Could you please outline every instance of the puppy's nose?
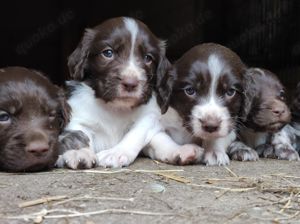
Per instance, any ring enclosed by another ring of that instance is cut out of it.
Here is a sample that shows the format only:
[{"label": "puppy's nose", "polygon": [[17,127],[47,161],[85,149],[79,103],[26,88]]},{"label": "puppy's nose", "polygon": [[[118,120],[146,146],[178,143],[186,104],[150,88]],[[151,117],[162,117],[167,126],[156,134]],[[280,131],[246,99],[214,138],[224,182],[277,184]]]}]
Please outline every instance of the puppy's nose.
[{"label": "puppy's nose", "polygon": [[135,91],[139,83],[139,82],[136,78],[132,77],[124,77],[121,82],[122,85],[125,91],[126,90],[128,92],[130,92]]},{"label": "puppy's nose", "polygon": [[36,156],[40,156],[48,152],[49,150],[49,144],[45,142],[41,141],[34,141],[30,143],[29,144],[26,148],[26,151],[29,153],[31,153],[35,155]]},{"label": "puppy's nose", "polygon": [[213,121],[208,120],[210,121],[202,121],[202,127],[205,132],[212,133],[218,131],[220,126],[220,121],[216,120],[211,120]]},{"label": "puppy's nose", "polygon": [[279,106],[272,108],[273,115],[274,114],[279,117],[280,116],[286,112],[286,111],[285,107],[282,107]]}]

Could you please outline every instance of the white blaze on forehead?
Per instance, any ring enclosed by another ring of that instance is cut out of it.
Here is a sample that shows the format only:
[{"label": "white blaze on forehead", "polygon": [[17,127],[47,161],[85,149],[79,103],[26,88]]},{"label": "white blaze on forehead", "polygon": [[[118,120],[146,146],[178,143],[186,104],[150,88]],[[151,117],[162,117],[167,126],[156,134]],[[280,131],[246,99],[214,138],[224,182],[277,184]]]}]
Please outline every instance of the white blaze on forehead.
[{"label": "white blaze on forehead", "polygon": [[121,76],[133,76],[139,79],[140,80],[145,81],[146,79],[146,77],[143,70],[138,64],[135,56],[134,53],[136,43],[137,35],[139,31],[138,25],[136,21],[134,19],[130,18],[125,18],[123,19],[125,27],[128,31],[129,31],[131,40],[129,56],[128,61],[127,59],[127,64],[121,73]]},{"label": "white blaze on forehead", "polygon": [[225,67],[221,60],[215,55],[214,54],[208,57],[208,67],[209,73],[211,77],[211,83],[209,91],[210,97],[209,95],[210,100],[208,101],[212,101],[215,102],[217,87],[218,81],[221,74]]},{"label": "white blaze on forehead", "polygon": [[135,20],[134,20],[130,18],[124,18],[124,21],[126,29],[130,32],[131,36],[131,45],[130,54],[129,58],[130,56],[130,61],[133,60],[134,60],[134,51],[136,39],[138,31],[138,26]]}]

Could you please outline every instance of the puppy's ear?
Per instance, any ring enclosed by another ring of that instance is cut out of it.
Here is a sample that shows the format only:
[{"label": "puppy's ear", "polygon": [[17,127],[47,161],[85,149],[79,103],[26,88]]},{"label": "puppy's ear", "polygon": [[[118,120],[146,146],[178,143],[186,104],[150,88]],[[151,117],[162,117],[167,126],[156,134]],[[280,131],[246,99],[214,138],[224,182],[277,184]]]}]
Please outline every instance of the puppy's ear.
[{"label": "puppy's ear", "polygon": [[89,55],[91,44],[95,37],[96,33],[93,29],[86,29],[81,41],[71,55],[69,56],[68,61],[69,72],[72,79],[80,81],[84,78],[84,71],[87,65],[87,59]]},{"label": "puppy's ear", "polygon": [[161,113],[164,114],[168,110],[171,94],[173,89],[174,79],[174,73],[171,69],[171,65],[168,61],[167,63],[168,63],[167,67],[168,67],[162,74],[161,72],[159,77],[158,75],[157,84],[157,88],[156,86],[157,92],[157,101],[161,109]]},{"label": "puppy's ear", "polygon": [[250,112],[252,107],[253,101],[257,94],[257,91],[254,79],[253,74],[255,71],[252,69],[247,69],[243,75],[243,105],[241,111],[241,120],[245,122]]},{"label": "puppy's ear", "polygon": [[57,98],[59,102],[59,111],[58,111],[60,130],[62,131],[67,124],[69,123],[71,114],[71,108],[69,104],[67,102],[67,98],[65,92],[62,88],[57,87]]},{"label": "puppy's ear", "polygon": [[163,114],[167,111],[169,103],[171,92],[172,92],[173,80],[169,73],[171,68],[171,64],[165,55],[166,53],[166,42],[164,41],[160,41],[159,45],[160,49],[160,58],[157,69],[156,74],[156,82],[155,87],[156,85],[157,99],[158,103],[161,109],[161,113]]}]

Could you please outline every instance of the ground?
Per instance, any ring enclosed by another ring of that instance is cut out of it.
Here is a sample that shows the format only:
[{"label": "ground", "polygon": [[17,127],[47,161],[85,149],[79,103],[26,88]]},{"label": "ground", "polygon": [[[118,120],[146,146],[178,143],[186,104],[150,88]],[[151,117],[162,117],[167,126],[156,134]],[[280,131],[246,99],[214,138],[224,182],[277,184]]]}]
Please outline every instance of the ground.
[{"label": "ground", "polygon": [[0,223],[75,223],[91,224],[96,223],[170,223],[174,224],[183,223],[300,223],[300,162],[294,162],[265,159],[258,162],[232,162],[228,167],[220,166],[208,167],[199,165],[189,166],[174,166],[161,163],[140,157],[133,165],[125,169],[103,169],[99,168],[85,171],[75,171],[64,169],[58,169],[48,172],[17,174],[0,173]]}]

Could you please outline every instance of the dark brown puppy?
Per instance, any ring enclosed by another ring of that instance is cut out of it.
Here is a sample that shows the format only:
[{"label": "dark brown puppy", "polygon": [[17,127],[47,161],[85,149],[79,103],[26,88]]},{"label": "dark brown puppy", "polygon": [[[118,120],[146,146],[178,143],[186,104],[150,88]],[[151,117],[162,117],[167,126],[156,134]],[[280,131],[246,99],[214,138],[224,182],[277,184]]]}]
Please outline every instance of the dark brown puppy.
[{"label": "dark brown puppy", "polygon": [[61,102],[63,102],[63,96],[59,89],[40,73],[35,71],[20,67],[9,67],[0,70],[0,169],[6,171],[12,171],[16,172],[27,171],[37,171],[52,168],[58,156],[57,142],[60,128],[61,111]]},{"label": "dark brown puppy", "polygon": [[258,68],[249,68],[245,76],[245,86],[244,91],[245,97],[243,123],[240,132],[241,140],[249,147],[244,147],[243,144],[237,145],[232,145],[231,150],[240,152],[236,154],[238,160],[254,160],[254,158],[247,158],[247,151],[254,153],[253,149],[255,149],[260,156],[267,157],[275,157],[273,147],[269,146],[271,134],[276,132],[282,128],[286,124],[290,121],[290,111],[285,102],[285,91],[283,86],[275,75],[271,72],[267,70]]}]

